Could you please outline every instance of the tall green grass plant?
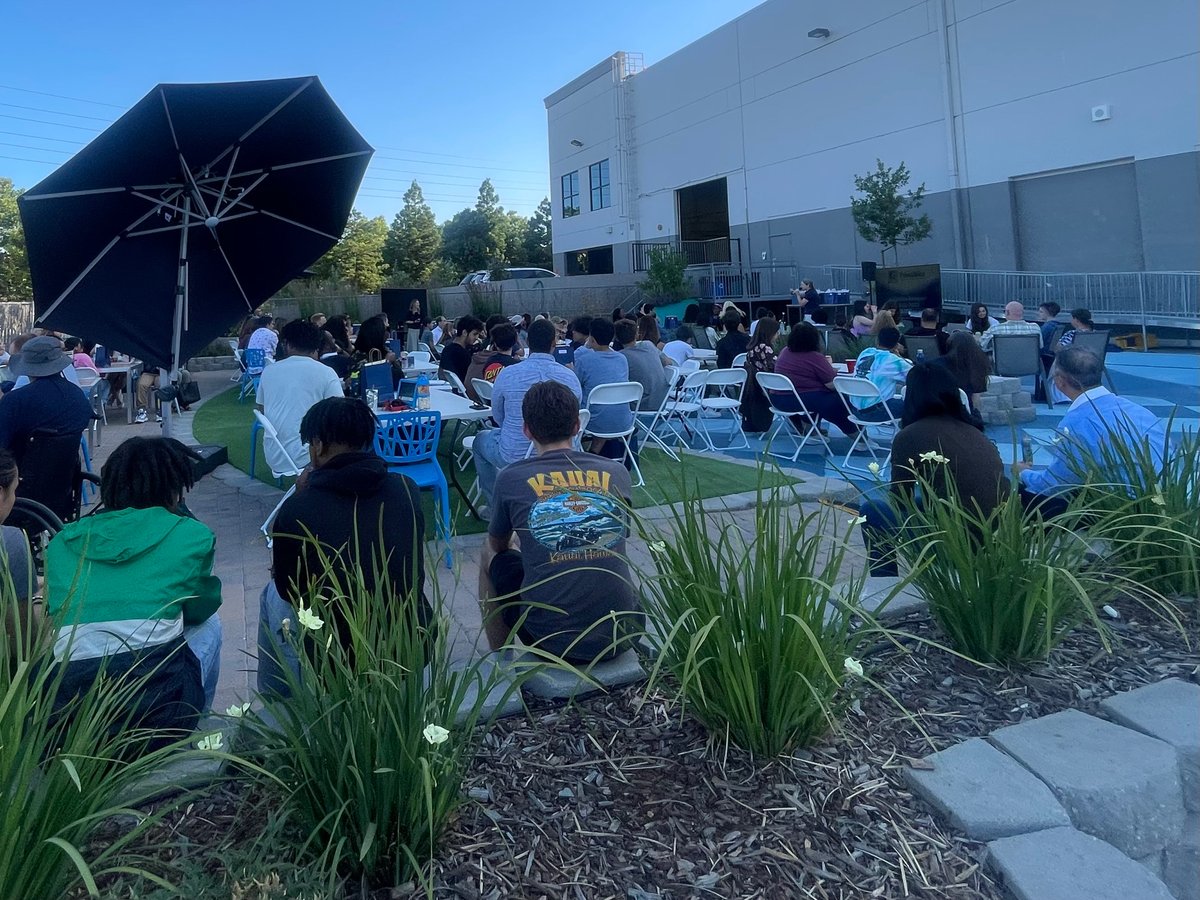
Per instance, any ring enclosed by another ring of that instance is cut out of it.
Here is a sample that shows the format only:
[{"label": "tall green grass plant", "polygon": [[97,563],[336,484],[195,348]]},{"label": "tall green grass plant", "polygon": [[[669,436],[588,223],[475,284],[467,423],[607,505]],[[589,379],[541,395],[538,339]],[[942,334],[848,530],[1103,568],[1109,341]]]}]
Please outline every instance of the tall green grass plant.
[{"label": "tall green grass plant", "polygon": [[[445,627],[422,625],[415,602],[398,603],[386,576],[372,586],[364,571],[356,570],[320,581],[303,599],[289,628],[289,639],[299,652],[299,674],[286,672],[291,698],[270,703],[263,716],[248,716],[247,726],[263,768],[277,775],[283,789],[278,798],[284,814],[302,836],[299,856],[313,859],[323,873],[331,895],[340,883],[366,890],[422,879],[443,831],[462,800],[462,776],[478,745],[474,727],[481,719],[484,698],[501,676],[478,661],[458,671],[450,665]],[[337,560],[325,555],[319,568],[327,572],[340,571]],[[341,619],[341,640],[334,628],[334,619]]]},{"label": "tall green grass plant", "polygon": [[[116,874],[135,874],[164,885],[162,878],[137,868],[128,848],[175,804],[157,804],[151,813],[140,807],[163,790],[161,781],[150,777],[168,762],[225,756],[215,750],[196,750],[194,735],[147,752],[148,732],[138,729],[130,719],[150,675],[100,678],[55,713],[52,702],[63,680],[64,667],[55,662],[52,642],[45,629],[33,626],[26,601],[16,601],[7,574],[0,578],[0,625],[7,623],[8,634],[0,627],[0,896],[7,898],[61,898],[82,890],[90,896],[99,896],[98,881]],[[89,841],[101,824],[117,815],[131,817],[135,824],[95,847]]]},{"label": "tall green grass plant", "polygon": [[685,707],[713,733],[757,755],[774,757],[814,741],[836,722],[842,680],[862,674],[853,657],[862,633],[850,630],[853,609],[844,598],[858,598],[862,583],[838,584],[846,549],[842,540],[832,536],[835,514],[828,508],[805,516],[788,491],[760,489],[752,529],[745,533],[733,520],[706,512],[698,499],[684,500],[660,529],[643,525],[655,568],[643,578],[648,640],[657,656],[655,676],[667,671],[676,678]]}]

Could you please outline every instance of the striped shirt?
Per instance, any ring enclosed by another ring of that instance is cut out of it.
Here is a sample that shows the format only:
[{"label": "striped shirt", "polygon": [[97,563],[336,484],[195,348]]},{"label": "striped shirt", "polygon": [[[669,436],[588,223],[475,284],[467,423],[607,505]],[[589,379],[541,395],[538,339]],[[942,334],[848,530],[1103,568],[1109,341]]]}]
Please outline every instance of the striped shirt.
[{"label": "striped shirt", "polygon": [[1015,335],[1032,334],[1041,337],[1041,329],[1037,324],[1024,321],[1013,321],[1005,320],[989,328],[980,338],[981,349],[988,352],[994,338],[1001,335]]},{"label": "striped shirt", "polygon": [[497,375],[492,394],[492,417],[500,426],[500,451],[507,464],[524,458],[531,443],[524,435],[522,405],[525,395],[534,384],[546,381],[557,381],[571,389],[577,400],[583,399],[580,381],[573,371],[558,363],[550,353],[531,353],[527,359],[515,365],[507,366]]}]

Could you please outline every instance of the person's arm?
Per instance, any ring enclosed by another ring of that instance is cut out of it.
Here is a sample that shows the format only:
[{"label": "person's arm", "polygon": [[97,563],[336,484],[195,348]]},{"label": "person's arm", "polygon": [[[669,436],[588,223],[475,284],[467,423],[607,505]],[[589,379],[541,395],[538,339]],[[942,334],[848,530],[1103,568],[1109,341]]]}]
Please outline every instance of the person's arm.
[{"label": "person's arm", "polygon": [[183,619],[185,626],[200,624],[215,614],[221,603],[221,583],[219,578],[212,573],[215,550],[215,539],[205,526],[195,523],[199,527],[204,528],[208,535],[207,549],[200,556],[190,578],[194,594],[184,600],[182,606]]},{"label": "person's arm", "polygon": [[832,365],[822,356],[817,363],[815,373],[819,379],[825,386],[828,390],[834,390],[834,380],[837,374]]},{"label": "person's arm", "polygon": [[994,333],[991,327],[979,337],[980,348],[986,352],[990,350],[991,344],[994,337]]}]

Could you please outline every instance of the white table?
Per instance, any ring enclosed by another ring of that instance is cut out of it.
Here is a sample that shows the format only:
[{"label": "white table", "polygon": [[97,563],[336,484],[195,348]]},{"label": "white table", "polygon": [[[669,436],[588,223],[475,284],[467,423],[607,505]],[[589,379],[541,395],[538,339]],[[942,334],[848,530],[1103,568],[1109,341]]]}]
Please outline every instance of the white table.
[{"label": "white table", "polygon": [[439,364],[431,362],[429,363],[410,363],[403,368],[405,377],[413,377],[422,374],[435,375],[439,370]]},{"label": "white table", "polygon": [[102,375],[115,374],[126,374],[126,402],[127,422],[132,424],[134,416],[136,379],[140,376],[143,366],[142,362],[135,360],[127,363],[114,364],[104,367],[98,368],[98,372]]},{"label": "white table", "polygon": [[693,348],[690,354],[692,358],[702,361],[717,360],[717,351],[713,350],[697,348]]}]

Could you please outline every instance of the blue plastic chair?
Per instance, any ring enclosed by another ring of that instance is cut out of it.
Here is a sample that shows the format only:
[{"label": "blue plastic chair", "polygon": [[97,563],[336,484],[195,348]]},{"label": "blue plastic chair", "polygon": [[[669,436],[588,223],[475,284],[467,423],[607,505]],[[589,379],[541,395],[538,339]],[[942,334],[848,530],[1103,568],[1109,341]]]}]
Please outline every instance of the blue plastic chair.
[{"label": "blue plastic chair", "polygon": [[446,542],[445,560],[448,568],[453,567],[453,558],[449,543],[451,536],[451,511],[447,479],[436,456],[441,430],[441,413],[437,411],[421,411],[379,415],[374,444],[375,452],[384,460],[389,471],[407,476],[423,489],[430,488],[435,492],[435,500],[439,508],[438,535]]},{"label": "blue plastic chair", "polygon": [[[256,394],[258,388],[262,370],[266,364],[265,351],[261,349],[246,349],[242,355],[242,362],[244,370],[239,381],[240,392],[237,402],[241,403],[249,394]],[[258,369],[252,373],[250,369]]]},{"label": "blue plastic chair", "polygon": [[[92,464],[89,444],[86,431],[81,436],[81,451],[83,471],[92,472]],[[95,490],[92,485],[88,480],[84,479],[81,485],[81,497],[82,503],[86,505],[91,502],[91,495]]]}]

